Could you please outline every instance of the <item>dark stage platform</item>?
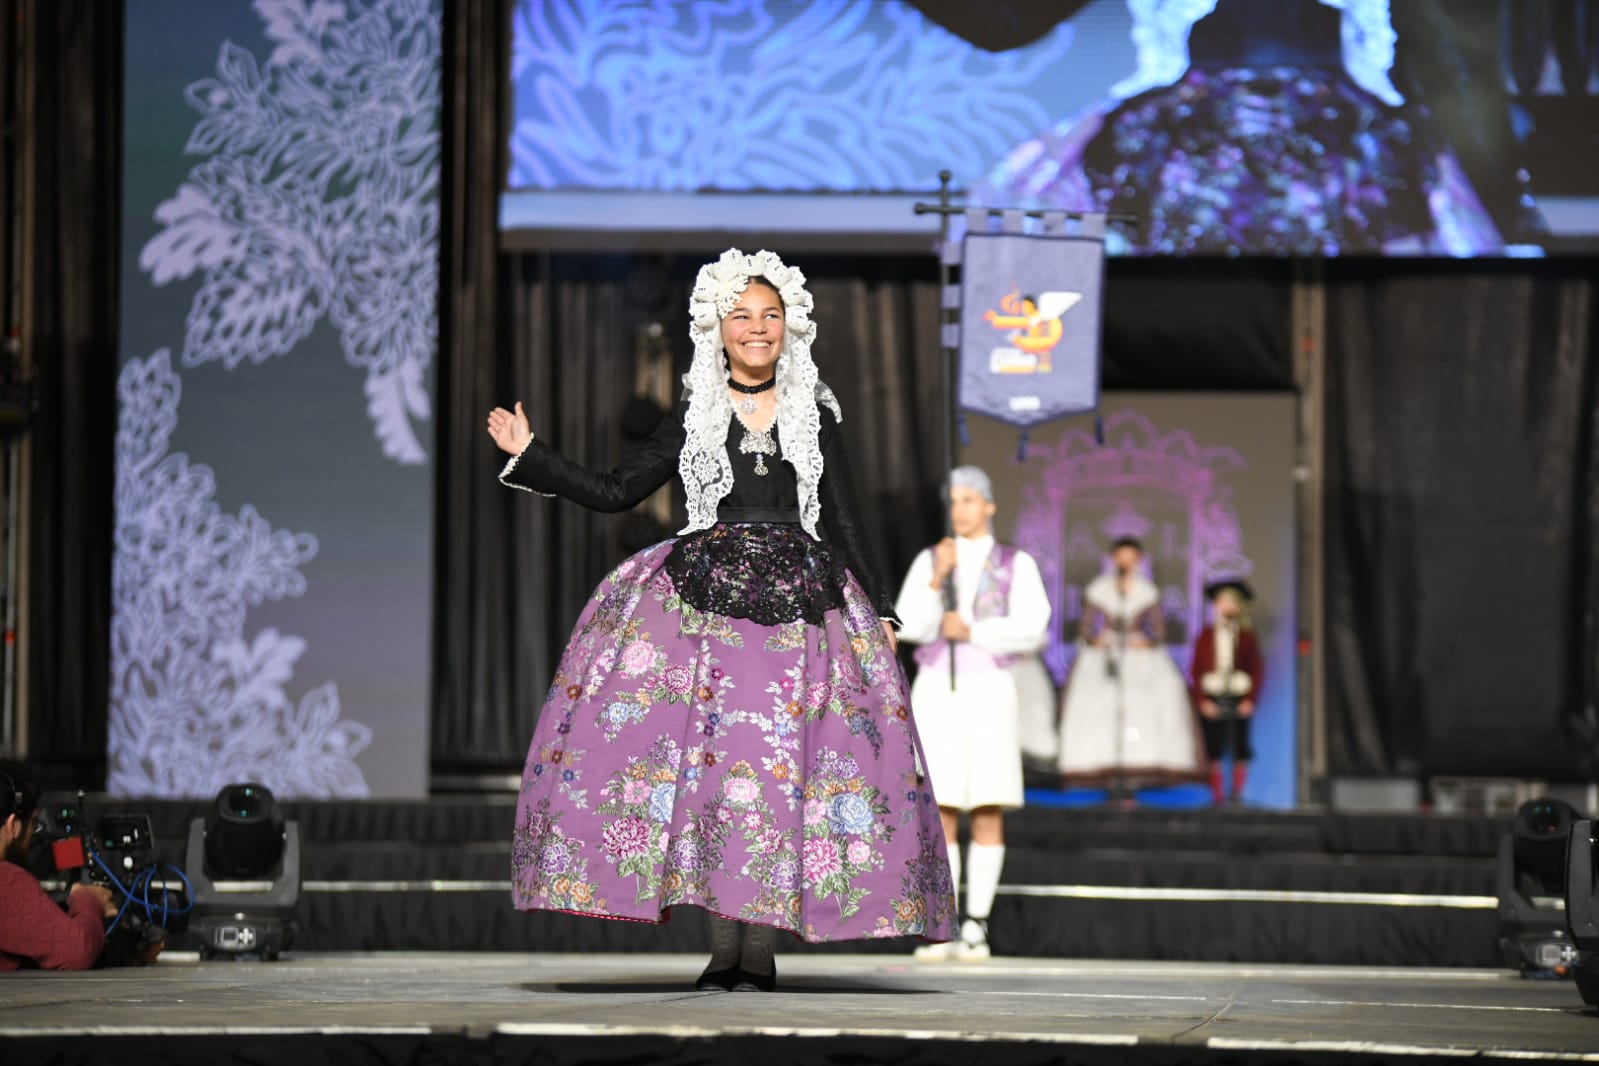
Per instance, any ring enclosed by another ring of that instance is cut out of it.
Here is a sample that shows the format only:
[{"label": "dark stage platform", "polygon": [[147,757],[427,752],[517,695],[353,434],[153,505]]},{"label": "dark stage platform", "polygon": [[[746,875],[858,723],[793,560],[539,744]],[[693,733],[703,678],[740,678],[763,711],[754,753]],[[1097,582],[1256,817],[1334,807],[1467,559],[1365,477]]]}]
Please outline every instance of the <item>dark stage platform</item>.
[{"label": "dark stage platform", "polygon": [[928,964],[881,955],[779,956],[781,987],[775,994],[696,993],[690,986],[703,960],[699,955],[418,954],[306,955],[273,964],[204,963],[173,957],[148,970],[0,976],[0,1062],[13,1066],[65,1063],[334,1063],[657,1063],[784,1062],[935,1063],[1423,1062],[1468,1056],[1504,1062],[1599,1062],[1599,1016],[1585,1010],[1570,983],[1528,982],[1501,972],[1022,960]]},{"label": "dark stage platform", "polygon": [[[1310,812],[1051,809],[1035,805],[1006,818],[1009,848],[991,933],[996,950],[1007,956],[1343,965],[1489,967],[1499,964],[1493,853],[1509,822],[1486,818]],[[437,797],[429,801],[288,803],[288,813],[299,821],[305,861],[298,947],[314,951],[689,952],[706,942],[701,912],[690,911],[661,926],[517,913],[509,906],[510,834],[515,815],[513,795]],[[189,818],[206,813],[205,803],[90,802],[90,813],[143,810],[151,814],[162,859],[180,863]],[[847,950],[906,953],[909,945],[879,943]]]}]

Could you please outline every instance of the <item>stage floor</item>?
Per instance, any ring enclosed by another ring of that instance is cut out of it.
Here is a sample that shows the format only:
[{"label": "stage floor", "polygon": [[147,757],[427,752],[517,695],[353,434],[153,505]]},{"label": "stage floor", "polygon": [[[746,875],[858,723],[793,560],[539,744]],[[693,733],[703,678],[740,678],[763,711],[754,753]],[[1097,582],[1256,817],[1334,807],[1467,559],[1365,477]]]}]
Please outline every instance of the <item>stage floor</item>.
[{"label": "stage floor", "polygon": [[1214,964],[998,959],[978,964],[923,964],[899,956],[779,956],[780,988],[775,994],[699,993],[691,987],[703,958],[677,955],[382,954],[303,955],[275,963],[205,963],[177,956],[149,969],[67,974],[20,973],[0,977],[0,1062],[127,1061],[159,1044],[162,1061],[220,1061],[248,1045],[251,1062],[339,1060],[331,1040],[359,1042],[363,1061],[415,1059],[406,1049],[432,1043],[476,1061],[608,1062],[655,1049],[648,1062],[713,1062],[738,1047],[768,1063],[834,1055],[847,1047],[858,1061],[974,1061],[1007,1044],[1006,1061],[1305,1061],[1459,1056],[1524,1061],[1599,1061],[1599,1014],[1586,1010],[1571,982],[1528,982],[1500,971],[1365,969]]}]

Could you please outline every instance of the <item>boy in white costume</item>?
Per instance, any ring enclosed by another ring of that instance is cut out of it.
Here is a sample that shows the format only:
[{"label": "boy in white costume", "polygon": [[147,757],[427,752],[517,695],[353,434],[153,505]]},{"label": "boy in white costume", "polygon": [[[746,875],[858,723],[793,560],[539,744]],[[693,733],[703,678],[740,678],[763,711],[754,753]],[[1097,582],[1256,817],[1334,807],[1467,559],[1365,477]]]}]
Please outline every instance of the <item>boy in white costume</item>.
[{"label": "boy in white costume", "polygon": [[[952,471],[948,495],[953,535],[917,556],[899,594],[895,610],[903,621],[899,639],[917,644],[918,672],[910,694],[929,776],[939,803],[957,894],[963,865],[958,840],[959,816],[970,813],[972,843],[967,864],[966,916],[958,942],[919,948],[919,958],[988,958],[987,924],[1004,859],[1003,810],[1023,805],[1017,688],[1010,669],[1018,658],[1037,652],[1046,641],[1051,609],[1036,563],[1026,552],[994,541],[991,522],[996,510],[990,478],[979,468],[966,465]],[[946,607],[952,581],[954,609]]]},{"label": "boy in white costume", "polygon": [[1087,584],[1080,647],[1065,689],[1059,767],[1064,781],[1115,779],[1151,781],[1195,775],[1198,765],[1199,744],[1186,682],[1165,649],[1159,587],[1141,572],[1144,559],[1141,543],[1127,536],[1112,545],[1112,570]]}]

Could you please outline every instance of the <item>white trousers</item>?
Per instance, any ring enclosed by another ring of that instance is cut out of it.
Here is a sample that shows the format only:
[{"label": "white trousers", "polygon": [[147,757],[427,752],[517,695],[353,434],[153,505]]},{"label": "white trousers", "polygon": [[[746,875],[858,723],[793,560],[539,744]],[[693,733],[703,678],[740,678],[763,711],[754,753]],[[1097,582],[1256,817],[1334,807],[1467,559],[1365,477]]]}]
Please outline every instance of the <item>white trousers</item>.
[{"label": "white trousers", "polygon": [[926,769],[939,806],[967,810],[986,806],[1021,807],[1023,800],[1016,685],[1008,669],[961,673],[952,692],[947,668],[920,669],[912,687],[912,707],[926,760]]}]

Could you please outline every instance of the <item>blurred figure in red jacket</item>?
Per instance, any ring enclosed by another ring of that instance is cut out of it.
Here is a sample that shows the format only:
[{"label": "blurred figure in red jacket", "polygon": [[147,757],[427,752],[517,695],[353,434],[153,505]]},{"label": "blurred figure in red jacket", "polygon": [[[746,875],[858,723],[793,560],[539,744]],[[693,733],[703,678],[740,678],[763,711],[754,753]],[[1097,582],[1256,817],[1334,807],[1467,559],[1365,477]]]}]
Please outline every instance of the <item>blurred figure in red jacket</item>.
[{"label": "blurred figure in red jacket", "polygon": [[24,763],[0,759],[0,972],[28,968],[64,970],[87,970],[95,965],[105,944],[104,922],[118,913],[111,889],[83,883],[73,887],[65,912],[45,892],[39,882],[23,865],[33,836],[39,790],[34,775]]},{"label": "blurred figure in red jacket", "polygon": [[[1191,662],[1190,687],[1192,699],[1201,721],[1213,798],[1218,806],[1229,799],[1236,803],[1241,799],[1253,753],[1250,738],[1250,724],[1258,703],[1263,674],[1258,642],[1244,619],[1244,607],[1253,597],[1248,584],[1240,580],[1224,580],[1209,585],[1205,592],[1213,607],[1213,620],[1198,635]],[[1233,762],[1231,795],[1224,791],[1224,761],[1230,755]]]}]

